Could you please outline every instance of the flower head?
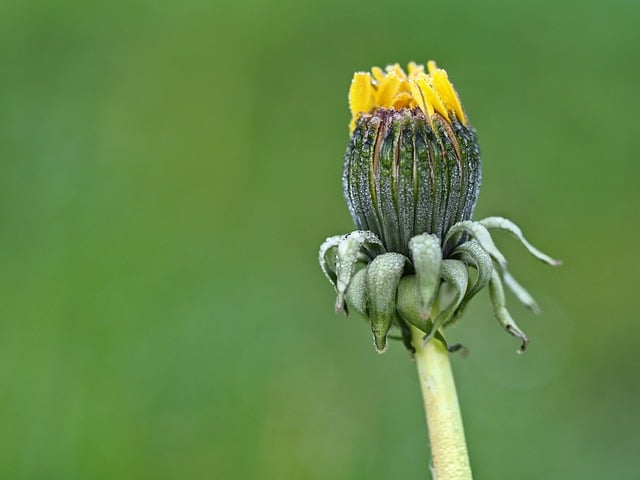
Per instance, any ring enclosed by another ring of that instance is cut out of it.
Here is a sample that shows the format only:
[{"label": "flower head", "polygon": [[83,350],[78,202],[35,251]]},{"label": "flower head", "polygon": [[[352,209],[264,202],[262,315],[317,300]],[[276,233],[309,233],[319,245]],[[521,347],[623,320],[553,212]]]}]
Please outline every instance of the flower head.
[{"label": "flower head", "polygon": [[466,125],[468,123],[458,96],[449,79],[445,70],[438,68],[434,61],[428,61],[426,74],[423,65],[418,65],[413,62],[409,63],[407,73],[397,64],[387,66],[385,71],[378,67],[373,67],[370,72],[356,72],[353,77],[349,93],[349,105],[352,116],[349,131],[353,132],[360,115],[370,113],[374,110],[380,108],[397,110],[419,108],[428,119],[437,113],[449,122],[454,118]]},{"label": "flower head", "polygon": [[414,235],[425,232],[434,234],[441,238],[451,226],[460,221],[470,219],[478,197],[481,180],[481,166],[479,150],[474,131],[470,127],[456,91],[448,79],[447,73],[431,61],[427,63],[428,74],[421,66],[411,63],[406,74],[398,64],[387,67],[386,72],[374,66],[371,73],[355,73],[349,93],[349,104],[352,115],[350,127],[351,137],[346,156],[343,179],[343,188],[348,207],[358,229],[372,231],[380,238],[387,250],[407,254],[409,241]]},{"label": "flower head", "polygon": [[320,248],[319,260],[324,273],[337,290],[336,311],[354,309],[369,319],[375,347],[380,352],[385,350],[390,329],[399,328],[406,346],[411,349],[409,324],[425,333],[425,342],[435,337],[444,342],[442,329],[460,317],[467,303],[483,288],[488,287],[496,318],[506,331],[522,340],[521,352],[527,347],[528,339],[515,323],[506,308],[503,284],[523,303],[534,311],[539,310],[534,300],[508,271],[506,259],[493,242],[490,231],[499,230],[511,233],[538,259],[552,265],[560,264],[533,247],[515,224],[501,217],[491,217],[471,222],[481,183],[481,164],[475,132],[470,126],[458,96],[445,71],[430,60],[426,68],[410,62],[407,74],[396,64],[383,69],[373,67],[370,73],[355,73],[349,93],[349,105],[352,115],[350,126],[351,136],[345,159],[343,189],[348,207],[358,230],[346,235],[329,237]]}]

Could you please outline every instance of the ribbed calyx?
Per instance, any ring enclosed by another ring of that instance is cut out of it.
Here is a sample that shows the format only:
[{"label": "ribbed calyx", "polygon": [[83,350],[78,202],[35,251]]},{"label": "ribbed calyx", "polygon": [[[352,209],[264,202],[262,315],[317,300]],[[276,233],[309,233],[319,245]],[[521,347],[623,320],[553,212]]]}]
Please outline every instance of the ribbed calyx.
[{"label": "ribbed calyx", "polygon": [[474,130],[460,121],[454,114],[447,119],[436,111],[427,118],[421,108],[416,106],[411,108],[393,109],[379,108],[372,112],[359,114],[346,154],[343,178],[343,190],[349,210],[358,229],[374,232],[388,251],[409,255],[409,239],[423,233],[436,234],[441,240],[454,224],[471,218],[479,193],[481,181],[481,161]]}]

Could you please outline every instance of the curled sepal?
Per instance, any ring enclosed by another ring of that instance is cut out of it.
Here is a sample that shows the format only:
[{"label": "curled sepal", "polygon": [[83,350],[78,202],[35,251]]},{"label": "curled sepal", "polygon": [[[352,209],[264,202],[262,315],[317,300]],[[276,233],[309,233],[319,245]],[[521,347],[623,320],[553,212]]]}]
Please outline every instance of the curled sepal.
[{"label": "curled sepal", "polygon": [[493,269],[493,264],[490,256],[474,239],[457,246],[452,255],[453,258],[460,260],[474,267],[477,271],[477,275],[474,281],[469,283],[467,291],[462,301],[454,314],[454,318],[459,317],[462,313],[467,304],[479,291],[487,286],[490,280]]},{"label": "curled sepal", "polygon": [[503,280],[507,287],[511,290],[521,303],[531,310],[536,314],[540,314],[541,310],[537,303],[525,288],[521,286],[511,274],[505,269],[502,273]]},{"label": "curled sepal", "polygon": [[374,233],[366,231],[354,231],[346,236],[343,240],[338,243],[337,252],[336,275],[336,287],[337,295],[335,307],[336,312],[340,312],[344,307],[344,295],[355,273],[356,265],[361,256],[361,249],[365,243],[381,247],[383,245]]},{"label": "curled sepal", "polygon": [[422,317],[420,313],[420,300],[417,277],[414,275],[406,275],[400,281],[397,290],[397,310],[401,317],[407,322],[424,332],[430,331],[432,322]]},{"label": "curled sepal", "polygon": [[376,350],[381,354],[386,348],[387,336],[396,314],[396,291],[404,270],[406,257],[398,253],[387,253],[378,256],[369,264],[366,270],[366,287],[368,299],[368,311]]},{"label": "curled sepal", "polygon": [[337,247],[344,237],[343,235],[335,235],[327,238],[321,245],[319,251],[319,262],[322,270],[325,276],[335,288],[337,277],[334,269],[336,264],[335,255],[331,258],[331,262],[328,261],[327,254],[331,249]]},{"label": "curled sepal", "polygon": [[526,240],[522,233],[521,229],[515,224],[509,220],[502,217],[488,217],[477,222],[481,224],[488,229],[506,231],[516,237],[529,252],[531,254],[538,259],[552,266],[558,266],[563,263],[559,260],[553,259],[536,248]]},{"label": "curled sepal", "polygon": [[440,282],[440,273],[442,258],[442,251],[440,245],[440,240],[438,236],[431,234],[424,233],[413,237],[409,242],[409,246],[416,274],[419,299],[420,300],[419,309],[420,316],[424,319],[429,318],[432,302],[437,293]]},{"label": "curled sepal", "polygon": [[482,248],[500,265],[506,268],[506,260],[504,256],[498,249],[493,241],[489,232],[482,224],[472,221],[465,221],[454,224],[449,230],[443,243],[445,252],[456,246],[461,237],[466,233],[473,237]]},{"label": "curled sepal", "polygon": [[345,297],[346,304],[348,305],[349,309],[353,309],[365,317],[368,316],[367,307],[366,275],[366,267],[357,271],[353,277],[346,292]]},{"label": "curled sepal", "polygon": [[522,343],[518,353],[522,353],[525,351],[528,344],[528,339],[526,335],[517,325],[506,308],[505,303],[505,297],[502,282],[498,273],[494,269],[489,285],[489,290],[492,304],[496,318],[506,331],[512,335],[521,339]]},{"label": "curled sepal", "polygon": [[454,313],[464,298],[468,284],[468,271],[465,263],[459,260],[452,260],[448,259],[442,261],[441,272],[441,276],[444,281],[453,288],[454,292],[453,297],[448,305],[438,314],[433,323],[433,327],[425,339],[425,343],[431,338],[452,318]]}]

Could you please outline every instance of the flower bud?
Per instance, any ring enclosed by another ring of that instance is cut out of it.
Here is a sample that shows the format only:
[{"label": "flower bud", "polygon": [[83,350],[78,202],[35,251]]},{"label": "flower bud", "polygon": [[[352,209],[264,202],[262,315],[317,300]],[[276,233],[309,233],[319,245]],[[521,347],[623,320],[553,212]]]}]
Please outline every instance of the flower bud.
[{"label": "flower bud", "polygon": [[368,73],[355,73],[349,93],[349,105],[351,110],[350,139],[344,164],[343,189],[347,204],[358,230],[345,235],[330,236],[320,247],[319,260],[323,272],[336,291],[336,311],[356,311],[368,319],[376,350],[381,353],[385,350],[390,331],[396,327],[407,349],[414,351],[410,325],[424,333],[425,343],[434,338],[447,344],[442,331],[459,318],[470,300],[483,288],[488,287],[496,319],[507,332],[521,340],[520,353],[527,347],[528,338],[515,323],[506,307],[504,287],[509,288],[520,302],[535,312],[540,312],[537,303],[509,272],[506,259],[494,243],[491,232],[497,230],[509,232],[535,257],[552,266],[560,263],[532,246],[524,237],[519,227],[505,218],[491,217],[476,221],[471,220],[481,184],[481,161],[474,130],[470,126],[458,97],[444,70],[428,61],[426,74],[423,67],[410,62],[407,74],[396,64],[383,70],[375,67]]},{"label": "flower bud", "polygon": [[398,65],[387,67],[386,73],[375,67],[371,73],[355,73],[349,96],[352,114],[351,137],[346,154],[343,178],[343,190],[352,217],[358,229],[371,231],[379,237],[387,250],[408,255],[410,238],[422,233],[435,234],[442,240],[449,228],[457,222],[470,219],[478,197],[481,180],[481,162],[474,130],[470,128],[456,93],[443,70],[428,62],[429,74],[414,64],[410,64],[408,76]]}]

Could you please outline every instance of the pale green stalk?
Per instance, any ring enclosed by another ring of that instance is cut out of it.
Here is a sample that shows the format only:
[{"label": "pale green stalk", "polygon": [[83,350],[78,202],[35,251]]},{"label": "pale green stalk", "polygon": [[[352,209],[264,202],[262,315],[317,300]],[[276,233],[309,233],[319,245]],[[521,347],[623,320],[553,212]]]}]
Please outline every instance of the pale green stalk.
[{"label": "pale green stalk", "polygon": [[423,346],[424,333],[411,326],[416,361],[426,414],[432,457],[432,472],[435,480],[471,480],[472,476],[455,385],[449,360],[449,353],[444,345],[436,338],[432,338]]}]

